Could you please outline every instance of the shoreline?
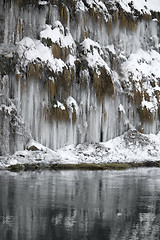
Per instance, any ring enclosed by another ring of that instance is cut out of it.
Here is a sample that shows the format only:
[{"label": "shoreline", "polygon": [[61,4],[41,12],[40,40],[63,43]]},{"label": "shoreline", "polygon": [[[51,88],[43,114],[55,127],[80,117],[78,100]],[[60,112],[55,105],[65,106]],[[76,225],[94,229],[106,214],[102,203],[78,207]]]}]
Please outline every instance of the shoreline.
[{"label": "shoreline", "polygon": [[100,164],[93,163],[89,163],[69,164],[53,164],[49,165],[33,164],[21,164],[11,165],[5,169],[0,169],[2,170],[6,170],[14,172],[27,171],[47,170],[84,170],[89,171],[108,170],[120,170],[118,171],[134,168],[158,167],[159,169],[160,165],[160,161],[154,161],[156,162],[150,161],[144,161],[146,162],[136,163],[138,162],[118,163],[98,163]]}]

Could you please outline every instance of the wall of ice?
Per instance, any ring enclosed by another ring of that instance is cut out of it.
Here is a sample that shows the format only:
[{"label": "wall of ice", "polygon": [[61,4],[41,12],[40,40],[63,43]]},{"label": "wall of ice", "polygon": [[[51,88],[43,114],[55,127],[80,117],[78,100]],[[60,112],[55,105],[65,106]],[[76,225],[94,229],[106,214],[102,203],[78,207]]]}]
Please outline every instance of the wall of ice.
[{"label": "wall of ice", "polygon": [[[0,64],[0,85],[1,89],[0,102],[0,138],[3,143],[0,147],[0,156],[24,148],[26,143],[31,137],[45,145],[53,149],[68,145],[87,141],[92,142],[106,141],[119,135],[130,128],[135,128],[144,133],[157,133],[159,129],[159,121],[160,109],[159,104],[160,82],[160,44],[159,40],[160,34],[160,20],[159,9],[150,9],[149,1],[142,8],[138,9],[137,1],[132,1],[132,5],[126,1],[99,1],[95,0],[59,1],[54,0],[44,1],[3,0],[0,4]],[[158,1],[155,0],[155,7]]]}]

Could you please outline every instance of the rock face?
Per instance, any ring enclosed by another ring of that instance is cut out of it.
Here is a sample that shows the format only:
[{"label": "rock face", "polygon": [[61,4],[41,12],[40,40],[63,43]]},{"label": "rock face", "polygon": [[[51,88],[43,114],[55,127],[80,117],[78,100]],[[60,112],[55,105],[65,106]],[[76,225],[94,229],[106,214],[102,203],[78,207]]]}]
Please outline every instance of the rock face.
[{"label": "rock face", "polygon": [[160,45],[159,41],[160,35],[160,7],[157,0],[142,1],[140,6],[137,1],[105,0],[74,0],[70,1],[62,0],[35,1],[26,0],[2,0],[0,4],[0,132],[0,155],[10,154],[23,149],[28,141],[32,138],[49,148],[56,149],[69,144],[76,144],[86,142],[93,142],[106,141],[123,133],[127,130],[134,128],[143,133],[157,133],[159,129],[160,107],[159,103],[160,87]]}]

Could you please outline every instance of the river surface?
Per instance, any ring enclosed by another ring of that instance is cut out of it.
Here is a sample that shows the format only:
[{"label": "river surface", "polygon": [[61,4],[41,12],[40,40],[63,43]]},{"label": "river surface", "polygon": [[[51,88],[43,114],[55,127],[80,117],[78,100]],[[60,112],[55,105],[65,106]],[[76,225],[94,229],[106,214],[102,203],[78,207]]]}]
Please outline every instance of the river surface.
[{"label": "river surface", "polygon": [[135,169],[123,171],[56,171],[24,172],[16,173],[5,171],[0,171],[0,240],[96,240],[120,240],[122,239],[127,240],[131,239],[136,240],[160,240],[160,169],[156,168],[146,168],[144,169]]}]

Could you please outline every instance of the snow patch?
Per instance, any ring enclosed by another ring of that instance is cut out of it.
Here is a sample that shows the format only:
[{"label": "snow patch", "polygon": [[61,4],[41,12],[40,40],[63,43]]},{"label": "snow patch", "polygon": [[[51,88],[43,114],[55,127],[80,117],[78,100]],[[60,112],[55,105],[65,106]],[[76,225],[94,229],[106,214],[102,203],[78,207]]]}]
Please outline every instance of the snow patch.
[{"label": "snow patch", "polygon": [[18,43],[17,44],[19,48],[18,52],[20,57],[24,63],[22,64],[26,67],[29,62],[39,61],[46,64],[49,67],[54,71],[57,72],[62,72],[64,67],[66,66],[64,62],[60,59],[57,59],[53,57],[52,53],[50,48],[45,46],[38,40],[31,39],[30,37],[26,37],[23,39]]},{"label": "snow patch", "polygon": [[68,29],[67,27],[64,31],[64,28],[60,21],[56,21],[55,24],[56,27],[53,30],[51,25],[46,25],[46,29],[40,32],[40,36],[42,40],[43,38],[47,39],[47,38],[51,39],[52,42],[55,43],[59,44],[60,47],[68,47],[73,48],[75,47],[75,43],[73,38]]},{"label": "snow patch", "polygon": [[144,13],[151,14],[151,11],[160,12],[160,4],[159,0],[131,0],[133,1],[127,0],[116,0],[116,2],[118,2],[125,11],[129,12],[133,11],[132,10],[131,6],[132,7],[137,10],[141,13],[143,14]]},{"label": "snow patch", "polygon": [[[96,42],[90,39],[91,38],[86,38],[81,44],[83,53],[85,58],[88,62],[89,67],[95,68],[97,71],[99,66],[101,67],[105,67],[109,74],[111,71],[107,64],[103,59],[102,57],[103,53],[102,49],[98,42]],[[97,73],[99,74],[98,70]]]}]

